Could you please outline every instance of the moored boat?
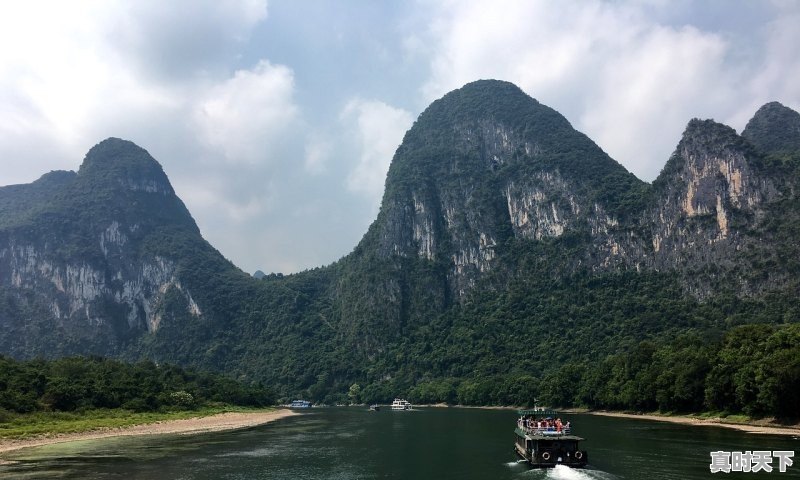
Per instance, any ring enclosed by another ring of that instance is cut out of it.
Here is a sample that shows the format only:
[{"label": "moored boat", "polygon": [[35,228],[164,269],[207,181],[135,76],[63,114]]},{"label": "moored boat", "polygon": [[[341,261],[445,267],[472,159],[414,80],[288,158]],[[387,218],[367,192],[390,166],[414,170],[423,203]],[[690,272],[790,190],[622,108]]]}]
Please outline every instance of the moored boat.
[{"label": "moored boat", "polygon": [[391,405],[391,410],[402,411],[412,410],[412,404],[406,400],[402,399],[396,398]]},{"label": "moored boat", "polygon": [[301,409],[311,408],[311,402],[304,400],[293,400],[289,406],[290,408]]},{"label": "moored boat", "polygon": [[546,468],[562,465],[579,468],[586,466],[588,459],[587,451],[579,449],[579,442],[586,440],[572,434],[572,427],[570,422],[562,422],[559,412],[543,409],[533,409],[531,410],[518,410],[517,428],[515,430],[515,452],[533,467]]}]

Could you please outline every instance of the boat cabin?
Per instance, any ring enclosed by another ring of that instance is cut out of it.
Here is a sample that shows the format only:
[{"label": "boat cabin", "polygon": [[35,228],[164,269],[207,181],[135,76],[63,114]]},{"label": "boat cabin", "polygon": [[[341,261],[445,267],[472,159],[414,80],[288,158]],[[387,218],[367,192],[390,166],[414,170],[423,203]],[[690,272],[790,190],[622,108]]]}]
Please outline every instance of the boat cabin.
[{"label": "boat cabin", "polygon": [[311,402],[304,400],[293,400],[289,406],[291,408],[303,409],[307,408],[311,408],[312,405]]},{"label": "boat cabin", "polygon": [[579,449],[579,442],[584,440],[583,438],[573,435],[571,423],[564,421],[559,413],[553,410],[541,409],[534,409],[530,410],[519,410],[517,424],[515,431],[515,451],[533,467],[554,467],[558,465],[564,465],[572,467],[582,467],[586,465],[588,460],[587,452]]},{"label": "boat cabin", "polygon": [[403,411],[412,410],[412,404],[406,400],[397,398],[396,397],[391,405],[391,409],[395,411]]}]

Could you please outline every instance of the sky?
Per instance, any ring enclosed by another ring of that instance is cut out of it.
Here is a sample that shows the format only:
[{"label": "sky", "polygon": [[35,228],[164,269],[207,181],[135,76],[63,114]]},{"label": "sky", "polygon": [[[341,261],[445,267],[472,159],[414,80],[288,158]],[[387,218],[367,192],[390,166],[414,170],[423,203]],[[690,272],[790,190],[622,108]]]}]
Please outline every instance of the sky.
[{"label": "sky", "polygon": [[208,241],[243,270],[290,273],[329,264],[352,251],[378,212],[388,166],[407,129],[430,102],[472,80],[492,78],[514,82],[530,96],[555,109],[641,180],[652,181],[667,161],[690,118],[712,118],[741,131],[760,105],[775,100],[800,111],[800,3],[792,0],[642,0],[637,2],[586,0],[341,1],[269,0],[77,0],[69,1],[9,0],[0,2],[0,185],[29,183],[50,170],[77,170],[88,149],[111,135],[133,141],[159,161]]}]

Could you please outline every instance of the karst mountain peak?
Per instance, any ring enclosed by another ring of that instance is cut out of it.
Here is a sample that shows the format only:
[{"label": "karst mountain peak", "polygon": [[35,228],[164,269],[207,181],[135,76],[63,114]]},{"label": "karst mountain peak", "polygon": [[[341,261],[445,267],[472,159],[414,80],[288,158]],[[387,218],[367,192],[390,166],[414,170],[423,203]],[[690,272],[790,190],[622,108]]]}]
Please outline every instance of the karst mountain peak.
[{"label": "karst mountain peak", "polygon": [[[691,120],[660,175],[652,184],[639,180],[554,110],[507,82],[481,79],[442,96],[420,114],[392,158],[378,216],[351,253],[332,265],[293,275],[253,278],[236,268],[205,241],[160,164],[146,150],[126,140],[108,138],[91,149],[77,172],[51,172],[34,183],[0,188],[0,353],[21,357],[94,354],[177,363],[224,371],[247,381],[266,382],[286,395],[304,392],[313,398],[332,398],[359,382],[365,392],[403,391],[426,382],[515,381],[521,375],[544,375],[554,362],[589,366],[646,339],[656,341],[692,331],[714,332],[752,321],[779,323],[797,304],[797,194],[800,189],[800,114],[773,101],[758,110],[742,134],[711,120]],[[758,310],[768,297],[773,307]]]}]

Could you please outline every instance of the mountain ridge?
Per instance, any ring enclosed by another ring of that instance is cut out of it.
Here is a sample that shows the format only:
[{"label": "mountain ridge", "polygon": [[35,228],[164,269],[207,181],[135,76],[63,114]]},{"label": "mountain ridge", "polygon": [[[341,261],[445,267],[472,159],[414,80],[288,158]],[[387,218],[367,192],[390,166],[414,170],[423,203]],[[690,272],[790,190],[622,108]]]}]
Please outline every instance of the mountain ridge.
[{"label": "mountain ridge", "polygon": [[[431,383],[464,393],[492,376],[512,385],[523,378],[542,377],[571,362],[591,365],[617,350],[633,351],[641,341],[665,339],[692,331],[720,332],[742,323],[797,321],[797,264],[778,257],[799,258],[791,237],[797,175],[784,147],[794,142],[793,116],[775,106],[762,108],[746,137],[714,121],[690,120],[677,148],[652,186],[636,178],[560,115],[507,82],[483,80],[469,84],[430,104],[407,133],[391,164],[379,214],[352,252],[333,264],[294,275],[253,278],[236,268],[202,238],[195,222],[173,190],[162,167],[143,149],[122,139],[107,139],[91,149],[77,173],[47,173],[36,187],[0,187],[0,213],[26,202],[51,182],[58,191],[19,216],[25,221],[0,223],[0,325],[0,351],[20,357],[88,353],[188,364],[228,372],[246,381],[274,383],[284,395],[304,394],[316,399],[337,398],[355,382],[364,385],[365,398],[381,399]],[[580,347],[596,336],[602,343],[582,354]],[[767,297],[777,306],[753,314]]]}]

